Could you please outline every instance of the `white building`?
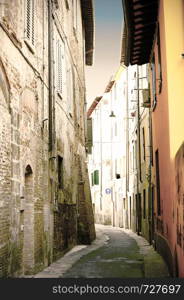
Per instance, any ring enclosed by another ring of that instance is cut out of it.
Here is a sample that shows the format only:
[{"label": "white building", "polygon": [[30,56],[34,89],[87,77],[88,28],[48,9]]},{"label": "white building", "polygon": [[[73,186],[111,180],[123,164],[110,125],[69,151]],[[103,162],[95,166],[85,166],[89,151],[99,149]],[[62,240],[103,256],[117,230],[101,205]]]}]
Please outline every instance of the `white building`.
[{"label": "white building", "polygon": [[[91,182],[92,198],[96,223],[109,224],[116,226],[133,229],[134,231],[141,232],[142,215],[143,217],[148,206],[145,199],[147,186],[146,179],[147,167],[146,163],[149,152],[149,138],[148,134],[144,128],[149,121],[149,114],[147,109],[143,107],[142,90],[148,89],[147,72],[146,65],[139,67],[135,66],[131,66],[127,68],[121,66],[113,78],[109,82],[103,95],[94,100],[88,111],[88,121],[92,121],[93,135],[93,144],[89,156],[89,171],[91,174]],[[142,173],[142,178],[139,177]]]},{"label": "white building", "polygon": [[96,223],[107,224],[111,224],[114,226],[124,226],[123,215],[123,200],[126,196],[126,145],[126,94],[126,70],[124,67],[120,67],[114,78],[111,79],[103,95],[95,99],[88,111],[88,118],[91,117],[93,124],[93,145],[91,153],[89,156],[89,171],[91,174],[91,181],[92,199],[95,211],[95,217]]}]

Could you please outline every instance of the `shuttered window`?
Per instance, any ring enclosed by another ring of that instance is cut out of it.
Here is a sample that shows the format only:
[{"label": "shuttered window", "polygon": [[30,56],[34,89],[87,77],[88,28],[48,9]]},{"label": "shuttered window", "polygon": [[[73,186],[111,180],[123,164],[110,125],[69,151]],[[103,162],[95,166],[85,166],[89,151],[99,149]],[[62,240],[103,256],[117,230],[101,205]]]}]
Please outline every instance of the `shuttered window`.
[{"label": "shuttered window", "polygon": [[87,121],[87,145],[86,145],[88,149],[88,154],[91,154],[92,153],[93,139],[93,131],[92,118],[88,118]]},{"label": "shuttered window", "polygon": [[67,71],[67,96],[68,110],[71,115],[73,115],[73,73],[71,67],[69,67]]},{"label": "shuttered window", "polygon": [[33,0],[26,0],[26,8],[25,15],[26,13],[25,28],[26,38],[29,40],[32,45],[35,45],[35,1]]},{"label": "shuttered window", "polygon": [[94,173],[94,183],[95,185],[99,185],[99,170],[95,170]]},{"label": "shuttered window", "polygon": [[63,79],[64,61],[64,45],[61,39],[57,39],[56,46],[56,84],[57,92],[59,92],[62,96],[63,92]]}]

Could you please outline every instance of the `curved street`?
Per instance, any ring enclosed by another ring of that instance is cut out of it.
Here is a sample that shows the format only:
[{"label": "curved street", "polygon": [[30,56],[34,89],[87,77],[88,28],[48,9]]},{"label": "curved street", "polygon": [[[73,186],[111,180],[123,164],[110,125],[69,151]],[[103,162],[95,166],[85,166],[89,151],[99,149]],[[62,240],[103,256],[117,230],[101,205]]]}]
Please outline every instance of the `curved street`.
[{"label": "curved street", "polygon": [[129,230],[124,230],[120,228],[100,225],[96,225],[97,238],[90,246],[78,245],[60,259],[52,264],[43,271],[37,274],[34,278],[138,278],[169,277],[168,270],[165,263],[162,258],[144,238],[137,235]]}]

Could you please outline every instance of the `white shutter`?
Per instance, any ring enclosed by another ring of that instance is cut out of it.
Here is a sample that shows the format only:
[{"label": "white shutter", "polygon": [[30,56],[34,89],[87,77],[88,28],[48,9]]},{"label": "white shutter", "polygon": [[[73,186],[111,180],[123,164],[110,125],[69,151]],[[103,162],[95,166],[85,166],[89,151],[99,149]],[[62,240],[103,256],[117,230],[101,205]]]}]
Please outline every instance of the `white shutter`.
[{"label": "white shutter", "polygon": [[57,73],[56,84],[57,90],[61,95],[63,92],[63,77],[64,59],[64,47],[63,43],[60,38],[57,40],[56,47],[56,75]]}]

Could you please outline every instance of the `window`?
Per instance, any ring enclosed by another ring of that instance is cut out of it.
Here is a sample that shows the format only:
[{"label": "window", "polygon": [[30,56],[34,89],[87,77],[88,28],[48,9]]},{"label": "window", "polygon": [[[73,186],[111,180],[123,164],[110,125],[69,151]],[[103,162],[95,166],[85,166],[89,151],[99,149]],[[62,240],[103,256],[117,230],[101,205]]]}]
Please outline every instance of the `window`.
[{"label": "window", "polygon": [[146,153],[145,144],[145,131],[143,127],[142,129],[143,143],[143,158],[145,162],[146,157]]},{"label": "window", "polygon": [[59,37],[56,42],[56,87],[57,91],[61,96],[63,93],[63,84],[64,66],[64,44],[63,42]]},{"label": "window", "polygon": [[87,118],[87,143],[86,145],[88,149],[88,154],[91,154],[92,153],[93,139],[93,129],[92,118]]},{"label": "window", "polygon": [[95,185],[99,185],[99,170],[95,170],[94,173],[94,183]]},{"label": "window", "polygon": [[25,29],[26,39],[28,39],[31,44],[34,45],[35,43],[34,22],[35,23],[34,17],[35,15],[35,1],[33,0],[26,0],[25,15],[26,15],[25,24]]},{"label": "window", "polygon": [[146,216],[146,191],[144,188],[143,193],[143,217],[145,220]]},{"label": "window", "polygon": [[63,181],[63,159],[62,157],[58,155],[58,185],[59,189],[63,189],[64,186]]},{"label": "window", "polygon": [[161,213],[160,195],[160,181],[159,166],[159,152],[158,149],[155,153],[155,157],[156,169],[156,182],[157,198],[157,214],[160,215]]}]

